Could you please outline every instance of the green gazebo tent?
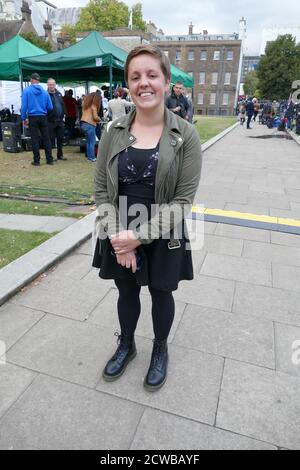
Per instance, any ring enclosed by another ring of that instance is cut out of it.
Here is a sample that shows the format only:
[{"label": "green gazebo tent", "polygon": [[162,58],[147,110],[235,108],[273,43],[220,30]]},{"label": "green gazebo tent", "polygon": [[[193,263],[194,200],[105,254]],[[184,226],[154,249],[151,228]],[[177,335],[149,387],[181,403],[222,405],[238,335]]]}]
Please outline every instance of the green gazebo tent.
[{"label": "green gazebo tent", "polygon": [[21,60],[21,64],[24,78],[35,71],[39,73],[42,81],[46,81],[49,77],[53,77],[58,83],[76,83],[80,84],[88,82],[111,82],[112,78],[116,81],[123,80],[123,71],[127,55],[126,52],[119,48],[103,37],[98,32],[94,31],[77,43],[65,49],[38,57],[32,57]]},{"label": "green gazebo tent", "polygon": [[[37,57],[29,57],[21,61],[23,76],[27,77],[33,72],[37,72],[40,74],[42,81],[46,81],[49,77],[53,77],[58,83],[72,83],[83,84],[87,82],[103,83],[106,82],[122,82],[124,79],[124,68],[127,56],[127,52],[116,46],[111,42],[104,38],[100,33],[93,31],[86,37],[77,43],[65,49],[41,56]],[[193,78],[173,65],[171,66],[172,80],[173,84],[178,80],[182,81],[186,87],[193,87]]]},{"label": "green gazebo tent", "polygon": [[20,59],[27,57],[45,55],[45,51],[37,47],[23,38],[22,36],[17,35],[12,38],[4,43],[0,45],[0,80],[15,81],[19,81],[21,77]]}]

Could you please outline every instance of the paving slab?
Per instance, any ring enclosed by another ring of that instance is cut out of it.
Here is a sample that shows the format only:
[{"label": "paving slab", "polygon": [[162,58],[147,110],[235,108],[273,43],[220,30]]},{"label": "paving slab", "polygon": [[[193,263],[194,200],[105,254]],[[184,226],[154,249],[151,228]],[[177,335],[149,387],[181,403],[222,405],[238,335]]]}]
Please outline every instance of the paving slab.
[{"label": "paving slab", "polygon": [[[0,364],[0,421],[3,416],[25,391],[30,385],[34,379],[38,375],[35,373],[8,363],[5,364]],[[0,433],[0,442],[1,440],[1,431]]]},{"label": "paving slab", "polygon": [[273,270],[272,268],[273,276],[273,283],[274,287],[280,288],[288,290],[300,292],[300,267],[289,266],[285,265],[273,264]]},{"label": "paving slab", "polygon": [[300,236],[292,234],[276,232],[271,232],[271,242],[272,244],[285,245],[291,247],[293,247],[300,248]]},{"label": "paving slab", "polygon": [[50,276],[43,279],[32,288],[28,288],[23,292],[14,297],[13,303],[56,315],[82,321],[88,316],[95,307],[105,296],[111,287],[111,283],[108,281],[97,280],[94,284],[90,284],[87,278],[81,280],[77,280],[70,278],[63,277],[54,279]]},{"label": "paving slab", "polygon": [[192,348],[209,353],[274,369],[275,365],[274,342],[274,333],[273,322],[268,320],[260,320],[256,318],[226,312],[192,305],[188,305],[178,328],[177,329],[173,344],[188,348]]},{"label": "paving slab", "polygon": [[298,327],[276,323],[275,326],[275,333],[276,355],[276,369],[291,375],[298,376],[300,379],[300,327]]},{"label": "paving slab", "polygon": [[248,282],[255,284],[270,286],[272,285],[271,268],[271,263],[224,255],[209,253],[206,257],[201,269],[200,273],[207,276],[212,276],[225,279]]},{"label": "paving slab", "polygon": [[229,311],[231,311],[235,287],[235,282],[230,280],[226,280],[200,275],[196,275],[193,281],[184,281],[180,283],[177,291],[174,291],[174,298],[185,303],[191,303],[198,305]]},{"label": "paving slab", "polygon": [[8,303],[0,307],[0,341],[4,342],[7,350],[14,344],[42,318],[45,314],[36,310],[34,310],[21,306],[16,305],[11,303]]},{"label": "paving slab", "polygon": [[139,424],[133,441],[130,448],[132,450],[142,450],[146,449],[159,451],[176,449],[185,450],[276,450],[276,447],[259,441],[210,426],[199,423],[166,413],[150,409],[146,409]]},{"label": "paving slab", "polygon": [[[138,353],[122,377],[117,382],[107,383],[101,378],[97,387],[98,390],[144,405],[191,419],[209,424],[214,424],[224,361],[222,358],[183,348],[176,347],[172,345],[169,346],[169,373],[167,382],[159,393],[146,392],[143,387],[143,381],[149,366],[152,348],[152,342],[143,338],[138,338],[137,347]],[[184,386],[182,386],[182,377],[184,377]],[[109,353],[106,358],[109,359]]]},{"label": "paving slab", "polygon": [[296,248],[292,247],[277,245],[250,241],[245,241],[244,244],[243,257],[267,262],[272,262],[277,264],[281,264],[293,266],[300,266],[300,248]]},{"label": "paving slab", "polygon": [[230,360],[226,360],[216,424],[223,429],[264,441],[277,446],[295,450],[299,449],[300,441],[299,429],[300,425],[300,396],[299,391],[300,379],[289,375],[263,368]]},{"label": "paving slab", "polygon": [[102,450],[106,449],[119,450],[128,449],[133,438],[135,430],[143,413],[143,407],[111,396],[45,376],[39,376],[21,398],[9,411],[0,422],[0,449],[28,450],[32,449],[47,450]]},{"label": "paving slab", "polygon": [[6,214],[2,219],[0,216],[0,228],[4,228],[12,230],[33,231],[37,231],[50,233],[62,230],[71,225],[75,223],[78,219],[66,217],[42,216],[31,215],[13,214]]},{"label": "paving slab", "polygon": [[[88,321],[89,324],[95,324],[109,328],[113,331],[120,331],[120,329],[117,312],[118,291],[112,288],[91,314]],[[151,297],[148,295],[141,294],[140,298],[141,300],[141,313],[136,331],[137,335],[151,339],[154,337],[151,310],[152,306]],[[186,304],[177,300],[175,307],[175,316],[173,325],[170,333],[169,340],[172,341],[177,327],[181,320]]]},{"label": "paving slab", "polygon": [[215,235],[223,236],[232,238],[236,238],[245,240],[249,240],[265,242],[270,242],[270,232],[266,230],[262,230],[251,228],[226,224],[218,224],[217,229],[216,227]]},{"label": "paving slab", "polygon": [[12,347],[6,355],[8,361],[17,365],[42,373],[91,388],[95,387],[98,382],[108,354],[112,354],[116,346],[116,340],[113,329],[100,327],[94,324],[89,324],[50,315],[47,315]]},{"label": "paving slab", "polygon": [[48,279],[54,279],[58,280],[64,278],[72,279],[77,280],[83,279],[92,269],[92,256],[90,256],[76,252],[76,253],[70,255],[65,259],[60,262],[53,267],[48,275]]}]

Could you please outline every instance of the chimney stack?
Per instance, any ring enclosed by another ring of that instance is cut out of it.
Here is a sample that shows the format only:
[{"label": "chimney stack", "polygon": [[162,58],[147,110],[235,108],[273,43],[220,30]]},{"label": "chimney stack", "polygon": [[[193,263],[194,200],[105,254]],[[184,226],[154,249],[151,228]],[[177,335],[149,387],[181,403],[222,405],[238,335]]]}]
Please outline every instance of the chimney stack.
[{"label": "chimney stack", "polygon": [[189,35],[193,35],[193,30],[194,24],[193,26],[192,21],[189,26]]},{"label": "chimney stack", "polygon": [[27,1],[23,0],[21,9],[22,15],[22,20],[26,22],[31,22],[31,11],[29,7],[29,5]]}]

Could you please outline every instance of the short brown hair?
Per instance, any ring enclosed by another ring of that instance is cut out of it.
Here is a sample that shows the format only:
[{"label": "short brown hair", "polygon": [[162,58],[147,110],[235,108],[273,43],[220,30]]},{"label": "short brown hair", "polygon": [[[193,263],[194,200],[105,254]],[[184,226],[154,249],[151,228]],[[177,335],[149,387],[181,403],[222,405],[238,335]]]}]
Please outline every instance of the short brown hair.
[{"label": "short brown hair", "polygon": [[163,74],[167,82],[171,77],[170,64],[169,60],[162,50],[155,46],[151,45],[142,45],[135,48],[128,54],[126,62],[124,71],[125,77],[126,82],[128,82],[128,75],[129,65],[132,59],[142,54],[146,54],[150,55],[158,60]]}]

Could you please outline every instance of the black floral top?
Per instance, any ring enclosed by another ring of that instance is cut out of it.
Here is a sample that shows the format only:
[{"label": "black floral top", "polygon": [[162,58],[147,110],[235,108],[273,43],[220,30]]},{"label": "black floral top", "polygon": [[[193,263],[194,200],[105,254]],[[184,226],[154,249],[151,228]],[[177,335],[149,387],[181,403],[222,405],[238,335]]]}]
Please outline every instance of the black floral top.
[{"label": "black floral top", "polygon": [[[150,149],[138,149],[131,147],[127,148],[119,154],[118,166],[119,174],[119,196],[126,196],[126,204],[127,214],[130,207],[135,204],[142,204],[146,208],[143,218],[144,221],[149,220],[151,215],[151,205],[155,204],[155,179],[159,155],[159,143],[156,148]],[[133,221],[134,217],[126,214],[127,222]],[[120,211],[121,220],[123,225],[129,225],[121,218],[125,215]],[[122,209],[125,207],[122,204]]]}]

